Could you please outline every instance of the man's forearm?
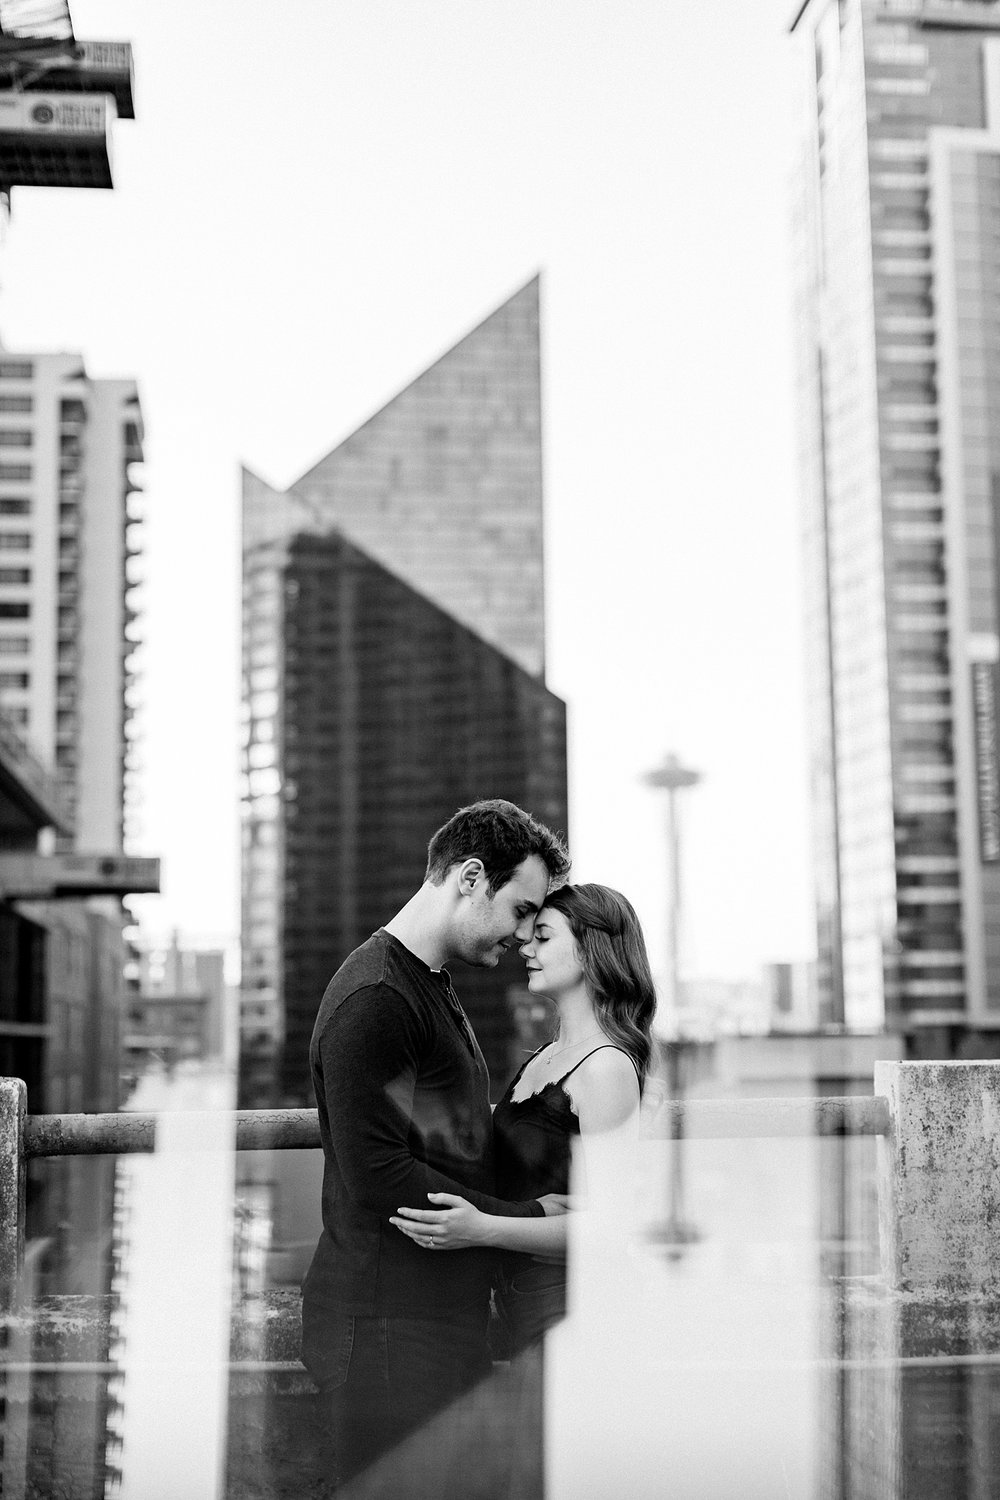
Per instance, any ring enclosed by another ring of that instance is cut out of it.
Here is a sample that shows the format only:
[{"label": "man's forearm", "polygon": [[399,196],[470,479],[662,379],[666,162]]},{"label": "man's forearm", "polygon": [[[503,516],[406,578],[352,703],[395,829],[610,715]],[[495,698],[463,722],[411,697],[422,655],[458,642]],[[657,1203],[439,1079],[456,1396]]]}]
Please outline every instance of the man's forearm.
[{"label": "man's forearm", "polygon": [[372,1152],[369,1143],[356,1137],[342,1140],[337,1147],[338,1159],[348,1192],[360,1206],[383,1217],[394,1214],[402,1207],[428,1207],[428,1193],[447,1192],[463,1197],[484,1214],[518,1219],[544,1217],[544,1209],[539,1202],[512,1203],[478,1191],[427,1165],[404,1148],[390,1153]]}]

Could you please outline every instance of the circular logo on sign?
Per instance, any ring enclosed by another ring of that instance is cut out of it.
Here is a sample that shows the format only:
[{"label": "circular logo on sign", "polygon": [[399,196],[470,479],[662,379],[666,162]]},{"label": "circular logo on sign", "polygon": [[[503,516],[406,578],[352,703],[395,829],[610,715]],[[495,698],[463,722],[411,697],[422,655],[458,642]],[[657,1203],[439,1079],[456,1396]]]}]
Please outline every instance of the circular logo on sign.
[{"label": "circular logo on sign", "polygon": [[34,107],[32,111],[32,119],[39,124],[51,124],[54,118],[54,110],[49,104],[41,103]]}]

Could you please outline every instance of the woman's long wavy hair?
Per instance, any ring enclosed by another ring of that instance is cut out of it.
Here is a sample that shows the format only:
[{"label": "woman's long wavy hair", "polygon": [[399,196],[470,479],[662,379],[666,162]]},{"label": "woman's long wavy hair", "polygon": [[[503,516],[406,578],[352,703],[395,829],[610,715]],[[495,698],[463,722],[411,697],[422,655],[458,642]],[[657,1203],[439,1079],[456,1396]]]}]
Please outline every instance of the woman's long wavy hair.
[{"label": "woman's long wavy hair", "polygon": [[563,914],[571,930],[579,953],[586,985],[593,1001],[598,1024],[605,1035],[632,1058],[643,1088],[652,1058],[651,1025],[655,1007],[655,992],[642,931],[632,904],[618,892],[602,884],[563,885],[547,896],[544,905]]}]

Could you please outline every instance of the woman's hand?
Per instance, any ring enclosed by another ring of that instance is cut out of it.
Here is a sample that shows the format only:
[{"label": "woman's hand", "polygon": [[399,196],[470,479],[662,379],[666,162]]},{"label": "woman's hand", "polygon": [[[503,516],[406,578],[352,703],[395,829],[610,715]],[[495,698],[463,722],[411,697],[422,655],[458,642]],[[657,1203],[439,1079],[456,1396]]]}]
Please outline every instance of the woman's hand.
[{"label": "woman's hand", "polygon": [[389,1221],[416,1243],[427,1249],[459,1249],[490,1244],[489,1226],[490,1218],[459,1196],[444,1192],[427,1194],[429,1201],[440,1204],[441,1208],[424,1210],[402,1208]]}]

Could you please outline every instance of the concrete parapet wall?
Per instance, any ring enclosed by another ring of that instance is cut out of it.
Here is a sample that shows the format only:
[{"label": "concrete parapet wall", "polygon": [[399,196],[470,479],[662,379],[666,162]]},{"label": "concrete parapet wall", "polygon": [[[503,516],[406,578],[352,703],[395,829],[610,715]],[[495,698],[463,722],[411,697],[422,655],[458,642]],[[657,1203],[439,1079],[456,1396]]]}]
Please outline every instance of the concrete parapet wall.
[{"label": "concrete parapet wall", "polygon": [[[3,1348],[30,1348],[32,1358],[39,1363],[93,1361],[95,1348],[107,1349],[113,1340],[113,1315],[117,1300],[112,1296],[71,1296],[42,1297],[29,1309],[20,1309],[0,1320]],[[243,1299],[233,1310],[230,1357],[235,1366],[251,1363],[298,1364],[301,1332],[301,1298],[297,1289],[277,1289]]]},{"label": "concrete parapet wall", "polygon": [[879,1139],[878,1158],[882,1272],[890,1287],[934,1291],[941,1293],[1000,1293],[1000,1062],[925,1063],[879,1062],[875,1068],[875,1092],[888,1100],[890,1129]]},{"label": "concrete parapet wall", "polygon": [[[115,1301],[112,1297],[43,1298],[33,1309],[0,1320],[0,1392],[6,1399],[0,1458],[0,1493],[18,1500],[100,1500],[117,1491],[115,1477],[122,1455],[115,1412],[129,1413],[128,1369],[114,1354]],[[219,1500],[326,1500],[332,1493],[333,1462],[324,1402],[298,1360],[301,1325],[299,1293],[282,1290],[244,1299],[233,1311],[226,1408],[225,1482]],[[491,1377],[350,1485],[351,1500],[381,1500],[392,1494],[411,1500],[441,1500],[441,1460],[459,1438],[464,1452],[475,1454],[475,1466],[446,1492],[465,1500],[534,1500],[541,1492],[541,1480],[532,1467],[540,1445],[527,1434],[540,1409],[540,1371],[533,1362],[526,1371],[499,1364]]]},{"label": "concrete parapet wall", "polygon": [[[0,1480],[2,1494],[21,1497],[61,1496],[61,1500],[104,1500],[109,1472],[112,1476],[121,1457],[114,1412],[119,1405],[128,1411],[128,1385],[115,1350],[115,1299],[111,1297],[50,1297],[0,1320],[0,1391],[5,1403]],[[278,1500],[286,1495],[301,1500],[326,1493],[329,1474],[324,1415],[316,1389],[298,1360],[301,1325],[299,1292],[280,1290],[244,1300],[233,1309],[226,1417],[226,1496],[236,1500]]]}]

